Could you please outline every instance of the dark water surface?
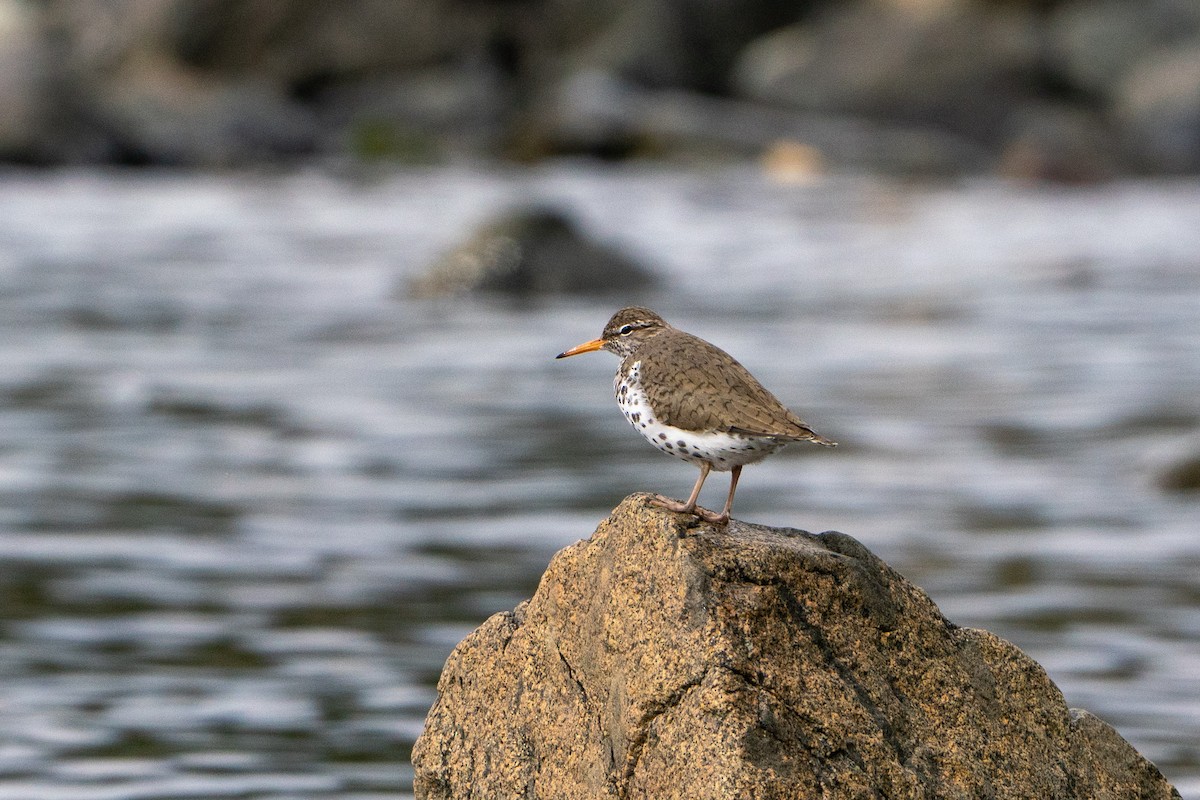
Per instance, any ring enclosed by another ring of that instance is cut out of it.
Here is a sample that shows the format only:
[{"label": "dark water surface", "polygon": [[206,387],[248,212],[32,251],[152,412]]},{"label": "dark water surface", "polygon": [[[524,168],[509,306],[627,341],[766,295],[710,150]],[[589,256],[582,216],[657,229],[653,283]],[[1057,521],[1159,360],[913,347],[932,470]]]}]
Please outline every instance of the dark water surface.
[{"label": "dark water surface", "polygon": [[[1159,489],[1161,470],[1200,449],[1200,183],[1123,184],[1086,189],[1028,189],[987,182],[923,189],[859,178],[780,186],[751,171],[677,172],[563,166],[533,173],[430,170],[363,183],[316,174],[273,176],[82,172],[0,174],[0,800],[167,800],[175,798],[394,798],[410,791],[409,755],[449,648],[485,618],[528,597],[552,552],[584,536],[629,491],[688,492],[695,470],[661,456],[627,428],[610,395],[615,358],[603,353],[555,363],[554,353],[596,335],[618,301],[405,300],[399,286],[484,217],[512,202],[559,201],[596,235],[655,265],[666,288],[645,300],[674,322],[727,348],[840,448],[791,448],[745,472],[736,511],[744,520],[853,534],[928,591],[954,622],[993,629],[1042,662],[1070,702],[1108,720],[1191,798],[1200,798],[1200,497]],[[719,506],[723,477],[704,496]]]}]

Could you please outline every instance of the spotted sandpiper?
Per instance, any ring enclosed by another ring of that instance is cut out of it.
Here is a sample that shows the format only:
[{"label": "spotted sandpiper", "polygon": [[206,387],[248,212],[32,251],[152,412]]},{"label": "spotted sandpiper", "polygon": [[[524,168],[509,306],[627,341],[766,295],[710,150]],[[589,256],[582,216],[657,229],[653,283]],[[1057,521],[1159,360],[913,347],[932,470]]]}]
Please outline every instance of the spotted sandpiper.
[{"label": "spotted sandpiper", "polygon": [[[557,355],[561,358],[604,349],[623,357],[614,379],[615,397],[625,417],[642,436],[663,452],[698,466],[701,473],[686,503],[656,495],[653,504],[674,511],[688,513],[715,524],[727,524],[742,466],[759,461],[790,442],[807,441],[831,447],[837,444],[817,434],[764,387],[734,358],[705,340],[671,326],[653,311],[642,307],[626,307],[612,316],[599,338],[581,344]],[[723,510],[719,515],[696,505],[700,491],[711,470],[731,472],[730,490]]]}]

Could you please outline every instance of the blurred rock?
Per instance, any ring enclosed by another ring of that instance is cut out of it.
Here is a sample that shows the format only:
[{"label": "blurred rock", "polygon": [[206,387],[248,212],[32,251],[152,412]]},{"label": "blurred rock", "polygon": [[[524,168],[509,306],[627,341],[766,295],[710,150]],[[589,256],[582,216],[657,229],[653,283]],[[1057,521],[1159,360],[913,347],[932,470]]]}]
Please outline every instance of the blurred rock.
[{"label": "blurred rock", "polygon": [[1191,493],[1200,492],[1200,452],[1192,455],[1181,457],[1163,469],[1158,479],[1159,486],[1165,491],[1183,493]]},{"label": "blurred rock", "polygon": [[521,295],[554,294],[624,294],[653,286],[656,282],[648,271],[625,255],[588,237],[562,212],[549,208],[534,208],[509,212],[485,224],[465,242],[437,260],[426,272],[408,285],[408,295],[415,297],[434,297],[481,291]]},{"label": "blurred rock", "polygon": [[1059,6],[1051,16],[1047,31],[1050,42],[1049,57],[1071,87],[1099,98],[1110,97],[1138,63],[1158,49],[1172,45],[1200,33],[1200,5],[1190,0],[1147,0],[1135,4],[1120,0],[1071,0]]},{"label": "blurred rock", "polygon": [[1150,0],[1135,5],[1117,0],[1076,0],[1062,4],[1050,17],[1048,61],[1056,71],[1063,86],[1090,101],[1090,105],[1109,116],[1111,129],[1118,135],[1125,157],[1124,171],[1193,172],[1200,168],[1200,6],[1191,0]]},{"label": "blurred rock", "polygon": [[715,93],[728,91],[729,71],[744,46],[766,32],[797,20],[805,11],[820,2],[779,3],[771,0],[631,0],[621,4],[620,10],[593,40],[571,55],[571,63],[578,69],[611,72],[621,79],[650,89],[669,88]]},{"label": "blurred rock", "polygon": [[926,595],[849,537],[838,533],[812,534],[740,523],[721,530],[650,506],[644,494],[623,502],[592,536],[556,554],[531,601],[489,619],[455,648],[442,673],[435,703],[413,753],[416,798],[436,800],[478,797],[606,798],[964,798],[1081,800],[1180,797],[1163,777],[1109,726],[1086,712],[1069,710],[1045,671],[1013,646],[986,631],[958,628],[946,620]]},{"label": "blurred rock", "polygon": [[235,76],[221,76],[185,63],[178,56],[172,34],[184,4],[167,0],[119,0],[108,4],[48,2],[46,16],[50,39],[63,56],[55,62],[55,120],[41,146],[48,160],[218,166],[253,163],[313,152],[318,138],[312,111],[290,97],[262,71],[248,71]]},{"label": "blurred rock", "polygon": [[242,77],[251,73],[280,86],[295,87],[352,74],[365,74],[434,63],[452,57],[456,51],[473,43],[469,6],[449,0],[342,0],[338,3],[304,2],[246,2],[242,0],[174,0],[163,26],[167,48],[183,63],[212,73]]},{"label": "blurred rock", "polygon": [[43,163],[100,162],[227,166],[318,155],[428,163],[466,155],[528,160],[579,153],[607,158],[654,157],[689,163],[723,159],[756,160],[779,139],[810,146],[830,170],[863,168],[925,175],[999,169],[1030,178],[1079,180],[1109,170],[1200,171],[1194,140],[1200,4],[1191,0],[869,0],[779,2],[768,0],[350,0],[334,3],[225,0],[113,0],[98,2],[0,0],[0,158]]},{"label": "blurred rock", "polygon": [[3,0],[0,4],[0,111],[0,158],[9,157],[26,158],[35,144],[41,127],[43,112],[41,100],[45,90],[45,76],[44,51],[40,43],[39,20],[29,4],[16,0]]},{"label": "blurred rock", "polygon": [[93,96],[92,116],[112,137],[111,145],[124,159],[138,163],[221,166],[267,161],[314,152],[317,132],[314,116],[305,107],[289,102],[270,87],[258,82],[211,82],[167,68],[149,69],[136,78],[127,78],[118,85],[109,85]]},{"label": "blurred rock", "polygon": [[[478,120],[482,86],[488,99],[512,100],[494,76],[508,68],[505,53],[514,47],[522,51],[554,38],[554,25],[528,25],[510,4],[448,0],[350,0],[335,4],[300,2],[257,3],[223,0],[114,0],[105,4],[46,0],[44,48],[57,51],[55,124],[42,148],[48,160],[223,165],[287,159],[316,152],[397,156],[410,161],[413,152],[440,153],[436,137],[470,111]],[[500,139],[494,132],[465,139],[470,147]],[[485,121],[492,125],[504,125],[506,118],[497,114]]]},{"label": "blurred rock", "polygon": [[545,155],[557,151],[614,153],[651,156],[683,163],[760,159],[783,140],[809,148],[812,156],[832,168],[880,171],[895,174],[942,175],[981,170],[990,162],[991,154],[984,148],[954,134],[932,128],[877,121],[851,115],[794,110],[764,103],[669,89],[652,90],[623,81],[609,73],[579,73],[563,83],[557,96],[541,106],[542,116],[524,149]]},{"label": "blurred rock", "polygon": [[1115,100],[1116,115],[1123,127],[1128,145],[1151,171],[1179,173],[1200,171],[1200,36],[1168,51],[1157,51],[1140,62],[1119,86]]},{"label": "blurred rock", "polygon": [[1014,112],[997,166],[997,172],[1003,176],[1029,182],[1052,181],[1066,183],[1087,183],[1115,178],[1128,166],[1117,137],[1099,114],[1060,104],[1035,104]]},{"label": "blurred rock", "polygon": [[992,141],[1018,99],[1027,96],[1039,55],[1036,29],[1030,16],[1004,8],[990,8],[980,3],[949,0],[938,3],[855,2],[830,7],[805,24],[778,29],[750,45],[734,67],[734,84],[743,96],[801,109],[830,111],[934,127],[964,135],[980,142]]},{"label": "blurred rock", "polygon": [[322,148],[325,152],[344,153],[365,161],[381,160],[413,164],[441,163],[457,153],[498,154],[504,147],[509,104],[515,101],[504,78],[490,70],[450,65],[410,70],[396,76],[332,85],[321,90],[315,100],[323,130]]}]

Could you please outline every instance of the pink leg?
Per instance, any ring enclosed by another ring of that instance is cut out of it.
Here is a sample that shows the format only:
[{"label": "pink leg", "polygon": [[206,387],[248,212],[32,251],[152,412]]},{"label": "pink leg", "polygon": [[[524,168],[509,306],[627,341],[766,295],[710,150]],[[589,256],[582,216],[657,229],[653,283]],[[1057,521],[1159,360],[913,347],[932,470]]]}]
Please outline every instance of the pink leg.
[{"label": "pink leg", "polygon": [[707,516],[701,515],[707,521],[717,524],[726,524],[730,519],[732,505],[736,489],[740,476],[742,466],[739,465],[732,468],[731,475],[731,480],[729,492],[723,511],[720,515],[713,515],[711,519]]},{"label": "pink leg", "polygon": [[697,502],[702,487],[711,469],[711,465],[706,462],[702,462],[698,479],[687,501],[683,503],[658,495],[651,500],[652,504],[672,511],[701,515],[697,513]]}]

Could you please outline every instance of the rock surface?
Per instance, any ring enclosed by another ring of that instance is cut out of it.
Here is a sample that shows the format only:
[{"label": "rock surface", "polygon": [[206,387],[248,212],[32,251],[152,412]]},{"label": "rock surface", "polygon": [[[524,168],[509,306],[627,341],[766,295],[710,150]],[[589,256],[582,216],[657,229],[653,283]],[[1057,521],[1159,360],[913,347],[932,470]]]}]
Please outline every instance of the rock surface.
[{"label": "rock surface", "polygon": [[417,798],[1114,798],[1170,798],[1179,796],[1155,768],[1106,724],[1086,712],[1070,710],[1043,669],[1012,645],[985,631],[957,627],[945,619],[928,597],[847,535],[762,527],[734,521],[725,531],[649,506],[645,494],[625,500],[591,537],[556,554],[533,598],[510,612],[496,614],[457,646],[444,668],[434,706],[413,754]]}]

